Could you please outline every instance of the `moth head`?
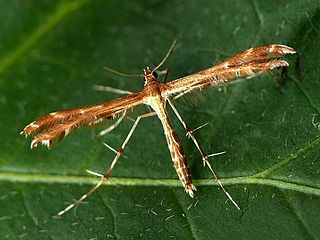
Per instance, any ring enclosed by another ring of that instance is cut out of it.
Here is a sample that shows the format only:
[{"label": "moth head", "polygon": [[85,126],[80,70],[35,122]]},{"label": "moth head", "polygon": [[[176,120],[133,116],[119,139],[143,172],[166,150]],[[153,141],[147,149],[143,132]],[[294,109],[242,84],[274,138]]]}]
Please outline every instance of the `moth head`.
[{"label": "moth head", "polygon": [[148,67],[145,69],[144,70],[143,76],[145,81],[144,85],[146,86],[149,83],[153,81],[157,81],[157,77],[158,75],[156,71],[154,70],[150,70],[150,68]]}]

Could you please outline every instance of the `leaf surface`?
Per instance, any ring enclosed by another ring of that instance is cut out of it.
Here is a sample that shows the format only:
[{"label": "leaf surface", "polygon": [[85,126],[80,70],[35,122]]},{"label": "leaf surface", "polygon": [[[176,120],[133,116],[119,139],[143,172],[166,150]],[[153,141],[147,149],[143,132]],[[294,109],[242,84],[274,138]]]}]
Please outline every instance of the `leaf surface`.
[{"label": "leaf surface", "polygon": [[[77,1],[29,1],[23,5],[20,1],[0,1],[0,131],[0,233],[1,239],[153,239],[283,239],[319,239],[320,207],[320,103],[319,92],[320,4],[316,1],[218,1],[100,1],[81,0]],[[196,136],[206,153],[226,151],[226,154],[211,159],[212,165],[242,210],[236,210],[203,166],[200,156],[192,142],[184,136],[184,131],[171,110],[170,117],[184,148],[197,191],[195,199],[191,199],[184,191],[173,168],[159,120],[155,117],[142,120],[125,150],[126,158],[121,158],[114,170],[110,181],[78,207],[59,219],[52,216],[90,189],[97,179],[86,174],[86,168],[101,173],[109,166],[114,154],[102,145],[104,141],[117,150],[133,125],[130,120],[123,121],[119,127],[100,140],[95,136],[105,125],[77,130],[49,151],[43,147],[29,150],[30,140],[18,135],[24,126],[43,114],[58,110],[97,103],[118,98],[118,94],[93,91],[92,85],[99,84],[130,91],[140,91],[143,86],[143,79],[126,79],[104,71],[102,66],[109,66],[122,72],[138,74],[147,66],[153,67],[159,63],[175,37],[180,41],[164,67],[169,69],[169,81],[206,68],[230,56],[253,46],[277,43],[294,47],[299,54],[285,58],[290,62],[288,77],[279,85],[277,72],[232,84],[224,88],[201,92],[206,98],[194,101],[188,97],[175,101],[176,107],[190,127],[195,128],[207,122],[208,126],[196,132]]]}]

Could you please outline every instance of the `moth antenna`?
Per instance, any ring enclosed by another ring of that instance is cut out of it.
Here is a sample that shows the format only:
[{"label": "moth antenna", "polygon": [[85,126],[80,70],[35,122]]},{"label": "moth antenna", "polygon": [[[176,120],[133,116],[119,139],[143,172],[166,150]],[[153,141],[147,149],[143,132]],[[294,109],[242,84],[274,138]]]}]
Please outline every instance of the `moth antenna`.
[{"label": "moth antenna", "polygon": [[158,65],[159,66],[157,66],[151,71],[153,72],[159,69],[162,65],[167,59],[171,53],[173,49],[177,42],[177,39],[175,39],[172,44],[167,53],[163,59]]},{"label": "moth antenna", "polygon": [[141,74],[126,74],[118,71],[112,68],[106,66],[102,67],[107,71],[117,75],[130,78],[139,77],[143,77],[143,75]]}]

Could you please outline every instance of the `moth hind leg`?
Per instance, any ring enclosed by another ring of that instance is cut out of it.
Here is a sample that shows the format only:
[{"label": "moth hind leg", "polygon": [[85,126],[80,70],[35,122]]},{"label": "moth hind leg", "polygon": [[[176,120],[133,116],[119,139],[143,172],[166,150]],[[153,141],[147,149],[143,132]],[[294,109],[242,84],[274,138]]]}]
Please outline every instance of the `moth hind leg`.
[{"label": "moth hind leg", "polygon": [[181,122],[187,133],[187,137],[188,135],[192,140],[196,146],[202,157],[202,159],[204,163],[204,165],[206,165],[216,180],[223,191],[229,199],[239,211],[240,209],[238,205],[233,199],[224,186],[220,180],[219,177],[214,170],[211,165],[208,159],[210,156],[214,156],[219,155],[224,153],[224,152],[207,155],[206,155],[204,151],[200,146],[198,142],[193,134],[193,132],[186,124],[181,117],[179,113],[175,107],[174,106],[172,102],[168,99],[169,104],[178,118],[180,122]]},{"label": "moth hind leg", "polygon": [[64,214],[79,204],[97,190],[108,178],[119,159],[123,154],[124,149],[141,119],[144,118],[156,115],[155,112],[149,112],[151,113],[144,114],[138,117],[135,121],[125,140],[124,141],[121,146],[118,150],[109,168],[105,171],[103,175],[92,171],[86,171],[91,174],[92,174],[101,178],[88,192],[83,195],[77,200],[58,213],[58,217]]}]

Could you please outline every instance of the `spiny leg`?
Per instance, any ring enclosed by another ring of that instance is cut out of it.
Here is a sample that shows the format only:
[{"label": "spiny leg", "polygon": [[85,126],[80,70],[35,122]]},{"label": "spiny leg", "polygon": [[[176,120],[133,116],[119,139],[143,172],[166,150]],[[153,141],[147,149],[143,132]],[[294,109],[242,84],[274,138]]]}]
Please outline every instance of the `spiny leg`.
[{"label": "spiny leg", "polygon": [[[125,94],[123,95],[131,94],[132,92],[115,88],[114,88],[107,86],[97,85],[93,85],[93,89],[99,91],[103,91],[110,92],[118,94]],[[104,130],[100,131],[97,135],[97,137],[101,137],[110,132],[118,126],[121,122],[125,116],[126,115],[126,111],[123,112],[123,113],[117,121],[113,124]]]},{"label": "spiny leg", "polygon": [[167,100],[179,120],[185,129],[187,133],[187,137],[188,135],[192,140],[200,153],[202,157],[202,159],[205,165],[207,165],[207,166],[214,177],[219,184],[224,193],[225,193],[230,200],[235,206],[239,211],[240,209],[238,205],[227,191],[222,183],[219,179],[218,175],[217,174],[213,169],[209,161],[208,162],[208,157],[219,155],[224,153],[224,152],[207,155],[206,155],[204,151],[200,146],[198,142],[193,134],[193,132],[187,125],[184,121],[175,107],[172,102],[168,99]]},{"label": "spiny leg", "polygon": [[173,100],[177,100],[178,99],[186,94],[191,92],[191,90],[186,90],[188,91],[183,91],[175,96],[174,98],[173,96]]},{"label": "spiny leg", "polygon": [[110,132],[118,126],[122,121],[126,114],[126,111],[123,112],[123,113],[116,122],[105,129],[101,131],[97,134],[97,137],[101,137]]},{"label": "spiny leg", "polygon": [[[85,199],[98,189],[102,184],[103,182],[107,180],[118,160],[123,153],[125,147],[131,137],[139,122],[142,118],[144,118],[156,115],[156,113],[154,112],[149,112],[151,113],[144,114],[140,116],[138,116],[133,125],[125,140],[117,152],[110,166],[101,177],[101,180],[97,182],[95,186],[90,189],[87,193],[82,196],[77,200],[73,203],[68,206],[63,210],[58,213],[58,216],[60,216],[79,204]],[[92,174],[94,173],[91,171],[86,171]],[[101,175],[95,173],[94,175],[100,176]]]},{"label": "spiny leg", "polygon": [[121,146],[118,150],[116,155],[108,170],[103,174],[105,180],[107,179],[114,167],[120,157],[123,153],[125,147],[131,137],[139,122],[142,118],[150,117],[156,115],[156,113],[155,112],[152,112],[148,113],[138,116],[133,125],[130,131],[125,140]]},{"label": "spiny leg", "polygon": [[167,82],[167,78],[169,73],[169,69],[166,69],[165,72],[165,74],[163,82],[166,83]]},{"label": "spiny leg", "polygon": [[164,75],[164,77],[162,81],[164,83],[168,82],[167,81],[167,79],[169,72],[169,70],[167,69],[161,71],[157,71],[158,75]]},{"label": "spiny leg", "polygon": [[186,135],[191,138],[194,143],[196,146],[201,155],[204,162],[208,158],[204,151],[200,146],[193,134],[193,132],[187,125],[184,121],[175,107],[172,102],[168,99],[167,100],[168,102],[171,107],[179,120],[183,126],[187,133]]},{"label": "spiny leg", "polygon": [[[106,143],[103,143],[104,145],[105,146],[110,150],[116,154],[117,154],[117,150],[116,150]],[[125,158],[129,158],[123,154],[122,156]]]},{"label": "spiny leg", "polygon": [[128,94],[132,94],[133,92],[125,90],[121,90],[121,89],[114,88],[107,86],[97,85],[93,85],[93,89],[99,91],[103,91],[115,93],[120,94],[124,94],[124,95]]}]

